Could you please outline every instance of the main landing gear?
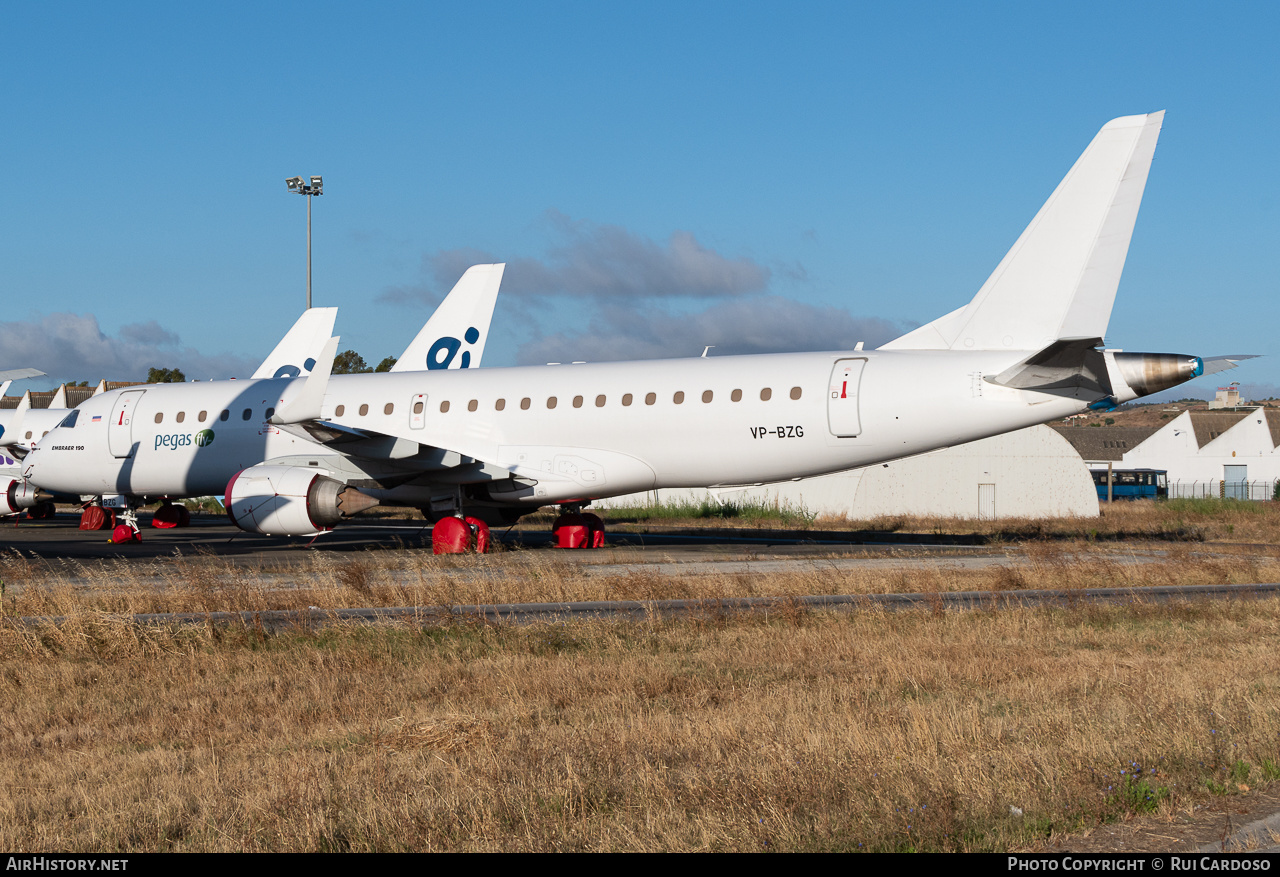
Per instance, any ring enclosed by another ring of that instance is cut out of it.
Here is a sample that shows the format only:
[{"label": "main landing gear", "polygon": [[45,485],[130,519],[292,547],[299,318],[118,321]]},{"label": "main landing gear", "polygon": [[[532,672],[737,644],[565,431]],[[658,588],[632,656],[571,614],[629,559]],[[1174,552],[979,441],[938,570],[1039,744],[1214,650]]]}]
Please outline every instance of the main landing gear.
[{"label": "main landing gear", "polygon": [[443,518],[434,524],[432,534],[433,555],[443,554],[488,553],[490,549],[490,528],[485,522],[473,517],[457,515]]},{"label": "main landing gear", "polygon": [[99,500],[91,502],[83,507],[78,528],[81,530],[94,531],[116,528],[116,515],[113,509],[105,508]]},{"label": "main landing gear", "polygon": [[165,500],[154,513],[151,524],[153,528],[166,529],[189,526],[190,522],[190,512],[184,505],[178,504]]},{"label": "main landing gear", "polygon": [[56,508],[54,503],[50,501],[42,501],[37,503],[28,510],[28,520],[50,520],[56,518]]},{"label": "main landing gear", "polygon": [[582,512],[580,504],[561,505],[561,513],[551,528],[558,548],[600,548],[604,546],[604,536],[605,532],[603,520],[593,513]]}]

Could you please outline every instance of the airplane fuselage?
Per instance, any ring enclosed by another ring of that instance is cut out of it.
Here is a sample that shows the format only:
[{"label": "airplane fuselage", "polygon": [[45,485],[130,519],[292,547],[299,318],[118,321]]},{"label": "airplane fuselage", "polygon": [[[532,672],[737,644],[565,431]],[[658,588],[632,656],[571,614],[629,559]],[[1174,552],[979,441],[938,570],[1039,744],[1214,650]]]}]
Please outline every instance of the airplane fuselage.
[{"label": "airplane fuselage", "polygon": [[[418,482],[483,483],[513,476],[524,486],[500,496],[523,506],[601,497],[661,487],[711,486],[779,481],[870,465],[977,439],[1080,412],[1093,399],[1014,389],[983,381],[1026,356],[1026,351],[853,351],[447,371],[332,376],[328,385],[321,419],[386,438],[385,465],[417,473]],[[102,394],[81,404],[75,427],[52,430],[28,457],[25,470],[34,485],[60,493],[160,496],[220,495],[235,472],[266,460],[307,457],[321,471],[331,466],[337,451],[268,424],[272,411],[300,389],[301,379],[149,386]],[[446,449],[456,456],[447,464],[424,463],[432,449]],[[457,455],[481,462],[470,468],[458,465]]]}]

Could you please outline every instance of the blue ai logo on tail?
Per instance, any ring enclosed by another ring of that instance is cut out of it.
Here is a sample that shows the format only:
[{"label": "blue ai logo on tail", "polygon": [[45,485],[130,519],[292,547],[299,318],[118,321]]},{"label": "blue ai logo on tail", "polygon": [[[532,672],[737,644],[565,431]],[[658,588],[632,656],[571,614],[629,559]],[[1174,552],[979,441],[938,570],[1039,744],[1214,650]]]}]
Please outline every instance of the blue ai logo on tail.
[{"label": "blue ai logo on tail", "polygon": [[[302,371],[299,367],[292,365],[284,365],[277,369],[272,378],[289,378],[301,376]],[[308,358],[303,364],[308,373],[314,369],[316,362],[313,358]]]},{"label": "blue ai logo on tail", "polygon": [[[438,339],[429,349],[426,359],[427,368],[431,370],[440,369],[448,369],[464,343],[455,337],[445,336]],[[474,327],[469,327],[464,334],[465,341],[469,345],[473,345],[479,340],[480,332]],[[461,353],[460,368],[466,369],[470,366],[471,355],[469,350]]]}]

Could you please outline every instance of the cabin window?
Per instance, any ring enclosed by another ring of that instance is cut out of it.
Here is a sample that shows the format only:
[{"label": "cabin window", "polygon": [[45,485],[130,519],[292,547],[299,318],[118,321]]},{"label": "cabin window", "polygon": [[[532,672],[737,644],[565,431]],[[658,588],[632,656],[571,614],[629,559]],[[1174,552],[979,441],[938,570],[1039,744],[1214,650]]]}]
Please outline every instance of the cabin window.
[{"label": "cabin window", "polygon": [[446,400],[440,403],[440,409],[439,409],[441,413],[448,413],[450,406],[450,402]]},{"label": "cabin window", "polygon": [[245,408],[242,414],[242,420],[249,421],[252,417],[252,408]]},{"label": "cabin window", "polygon": [[369,409],[368,403],[365,404],[361,404],[358,410],[359,416],[367,416]]},{"label": "cabin window", "polygon": [[596,407],[601,408],[605,406],[606,402],[606,396],[602,394],[596,397],[595,403]]},{"label": "cabin window", "polygon": [[387,403],[384,407],[384,415],[392,415],[394,408],[394,403]]},{"label": "cabin window", "polygon": [[153,421],[158,424],[163,421],[163,413],[157,412]]},{"label": "cabin window", "polygon": [[531,403],[531,399],[528,397],[523,397],[520,403],[520,408],[523,410],[529,410]]},{"label": "cabin window", "polygon": [[495,401],[495,410],[499,411],[503,411],[505,408],[505,399],[500,398]]},{"label": "cabin window", "polygon": [[207,410],[203,410],[199,412],[199,413],[197,418],[199,422],[204,423],[207,417]]},{"label": "cabin window", "polygon": [[673,397],[674,404],[682,404],[684,400],[684,391],[676,391]]},{"label": "cabin window", "polygon": [[742,393],[741,389],[734,389],[731,394],[731,401],[736,402],[741,401],[742,397]]},{"label": "cabin window", "polygon": [[625,407],[629,407],[632,403],[633,399],[632,394],[628,393],[623,395],[622,400],[622,405]]},{"label": "cabin window", "polygon": [[647,394],[646,393],[645,402],[646,405],[651,405],[655,404],[656,400],[656,393],[651,392]]},{"label": "cabin window", "polygon": [[792,388],[790,392],[790,398],[793,400],[800,400],[802,393],[802,388],[797,386]]},{"label": "cabin window", "polygon": [[224,421],[224,422],[229,420],[230,414],[229,410],[223,410],[220,415],[220,421]]},{"label": "cabin window", "polygon": [[713,391],[707,389],[702,395],[702,399],[703,403],[710,403],[713,398]]},{"label": "cabin window", "polygon": [[416,415],[422,414],[424,409],[424,405],[422,401],[416,401],[413,407],[413,413]]},{"label": "cabin window", "polygon": [[557,399],[554,395],[548,398],[546,405],[548,409],[554,409],[557,403]]},{"label": "cabin window", "polygon": [[578,408],[582,407],[583,401],[583,396],[579,395],[575,396],[572,403],[574,408]]},{"label": "cabin window", "polygon": [[765,388],[761,389],[760,396],[761,401],[769,401],[771,398],[771,388]]},{"label": "cabin window", "polygon": [[27,439],[31,439],[33,435],[33,431],[27,431],[25,435],[26,440]]},{"label": "cabin window", "polygon": [[339,404],[335,409],[335,417],[342,417],[345,412],[345,405]]},{"label": "cabin window", "polygon": [[478,400],[473,399],[469,401],[467,408],[469,412],[475,412],[478,408]]},{"label": "cabin window", "polygon": [[177,423],[183,423],[185,419],[185,412],[181,411],[176,414],[175,419]]},{"label": "cabin window", "polygon": [[264,416],[268,420],[274,415],[275,411],[274,407],[270,407],[266,409]]}]

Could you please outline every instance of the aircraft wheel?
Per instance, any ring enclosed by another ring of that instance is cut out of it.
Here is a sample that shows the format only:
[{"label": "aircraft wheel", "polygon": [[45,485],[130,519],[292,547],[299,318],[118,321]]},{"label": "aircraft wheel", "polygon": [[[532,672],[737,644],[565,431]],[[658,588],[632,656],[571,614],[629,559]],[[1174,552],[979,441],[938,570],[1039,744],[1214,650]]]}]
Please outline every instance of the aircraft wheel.
[{"label": "aircraft wheel", "polygon": [[552,528],[553,535],[556,540],[557,547],[565,549],[583,548],[589,545],[590,528],[584,516],[576,513],[563,513],[555,521]]},{"label": "aircraft wheel", "polygon": [[141,541],[140,534],[127,524],[122,524],[114,528],[112,537],[109,541],[115,544],[120,544],[133,541]]},{"label": "aircraft wheel", "polygon": [[53,502],[44,501],[38,503],[31,508],[28,513],[28,518],[36,520],[48,520],[56,518],[56,508]]},{"label": "aircraft wheel", "polygon": [[182,508],[171,503],[165,502],[155,512],[152,518],[151,525],[153,528],[168,529],[174,528],[180,526],[181,515],[179,509]]},{"label": "aircraft wheel", "polygon": [[588,528],[588,544],[582,546],[595,549],[604,547],[605,535],[605,529],[603,520],[597,515],[590,513],[583,513],[582,517]]},{"label": "aircraft wheel", "polygon": [[481,554],[489,553],[491,545],[491,535],[489,526],[482,520],[472,517],[467,517],[463,520],[468,526],[474,539],[474,549],[476,553]]},{"label": "aircraft wheel", "polygon": [[114,526],[114,513],[108,518],[107,510],[100,506],[90,506],[85,508],[82,512],[78,530],[97,531],[107,529]]},{"label": "aircraft wheel", "polygon": [[471,541],[471,529],[465,521],[456,517],[447,517],[435,523],[432,532],[433,554],[464,554],[469,550]]}]

